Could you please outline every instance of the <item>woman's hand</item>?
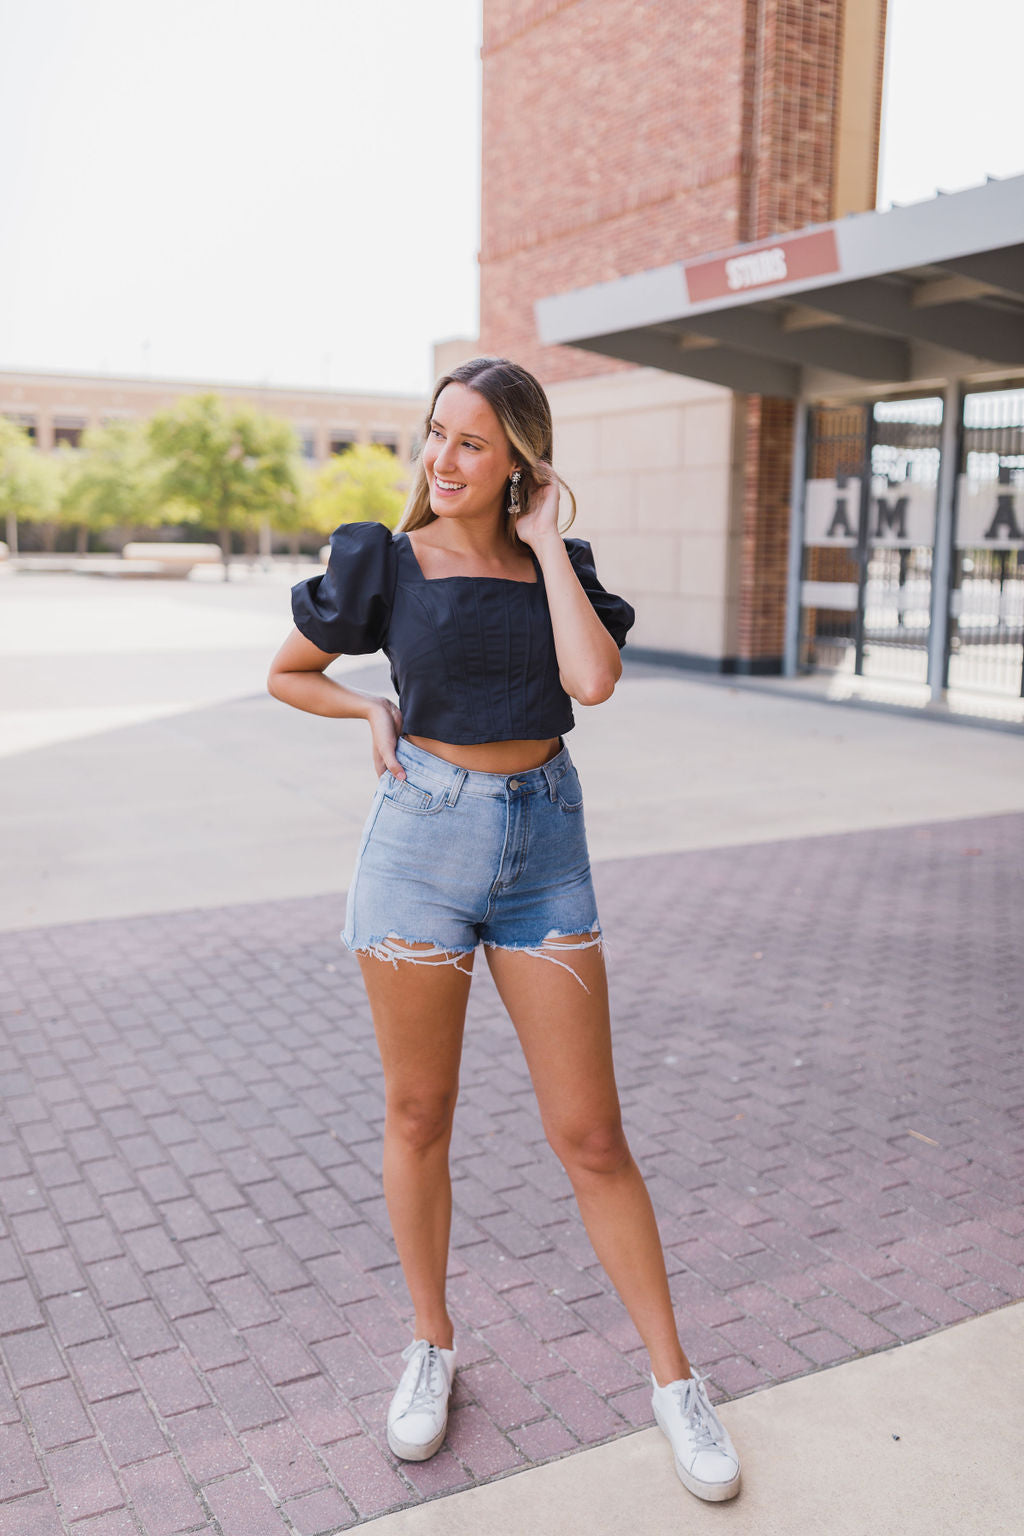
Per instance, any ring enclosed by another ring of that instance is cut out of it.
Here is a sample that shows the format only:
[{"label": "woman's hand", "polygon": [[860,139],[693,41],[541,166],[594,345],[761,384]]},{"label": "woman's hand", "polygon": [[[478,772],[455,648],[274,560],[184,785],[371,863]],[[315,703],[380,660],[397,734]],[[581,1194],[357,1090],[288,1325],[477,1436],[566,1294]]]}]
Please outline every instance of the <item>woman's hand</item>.
[{"label": "woman's hand", "polygon": [[536,551],[550,537],[558,538],[558,513],[560,493],[559,483],[551,466],[540,461],[533,472],[535,487],[529,492],[529,510],[516,519],[515,526],[518,537]]},{"label": "woman's hand", "polygon": [[367,711],[366,718],[371,730],[374,768],[378,778],[387,770],[398,780],[404,780],[407,775],[396,757],[396,744],[401,733],[402,717],[397,704],[383,697],[374,701]]}]

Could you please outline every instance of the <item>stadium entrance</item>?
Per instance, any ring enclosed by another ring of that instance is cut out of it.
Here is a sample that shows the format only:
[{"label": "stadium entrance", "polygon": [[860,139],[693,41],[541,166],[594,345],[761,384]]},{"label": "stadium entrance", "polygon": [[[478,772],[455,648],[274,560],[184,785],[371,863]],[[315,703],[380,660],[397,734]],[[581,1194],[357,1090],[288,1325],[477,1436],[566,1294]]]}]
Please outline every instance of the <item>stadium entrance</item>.
[{"label": "stadium entrance", "polygon": [[939,520],[944,397],[928,395],[809,409],[798,634],[799,669],[824,668],[857,677],[1024,698],[1024,389],[970,392],[955,402],[953,458],[957,467],[951,518]]},{"label": "stadium entrance", "polygon": [[[726,386],[742,396],[774,397],[778,421],[792,421],[785,583],[777,580],[779,545],[763,545],[764,609],[776,604],[784,675],[828,669],[858,692],[955,706],[1024,722],[1024,176],[905,207],[859,215],[543,299],[535,306],[540,338]],[[779,453],[772,471],[786,473]]]}]

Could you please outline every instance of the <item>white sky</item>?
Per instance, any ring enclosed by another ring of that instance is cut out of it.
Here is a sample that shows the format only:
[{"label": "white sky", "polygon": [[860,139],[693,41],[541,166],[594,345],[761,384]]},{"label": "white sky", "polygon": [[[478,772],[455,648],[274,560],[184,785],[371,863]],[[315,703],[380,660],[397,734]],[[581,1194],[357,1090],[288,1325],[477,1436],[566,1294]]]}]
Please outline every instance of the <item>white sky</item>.
[{"label": "white sky", "polygon": [[1021,68],[1024,57],[1024,3],[1020,0],[889,0],[888,46],[878,195],[878,207],[914,202],[934,195],[937,190],[955,191],[984,182],[986,175],[1002,178],[1024,173],[1024,114],[1021,109]]},{"label": "white sky", "polygon": [[[0,0],[0,365],[401,391],[427,389],[433,340],[476,331],[479,206],[479,0]],[[890,48],[879,204],[886,206],[1024,171],[1024,130],[1018,73],[1024,52],[1024,7],[1019,0],[890,0]]]},{"label": "white sky", "polygon": [[477,330],[479,0],[0,0],[0,364],[401,391],[426,389],[432,340]]}]

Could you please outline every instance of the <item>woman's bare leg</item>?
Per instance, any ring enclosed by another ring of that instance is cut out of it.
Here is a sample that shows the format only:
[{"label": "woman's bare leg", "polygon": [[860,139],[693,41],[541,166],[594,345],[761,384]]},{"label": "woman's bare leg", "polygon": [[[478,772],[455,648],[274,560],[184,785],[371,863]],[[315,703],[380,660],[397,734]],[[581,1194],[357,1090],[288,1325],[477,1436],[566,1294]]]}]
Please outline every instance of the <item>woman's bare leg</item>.
[{"label": "woman's bare leg", "polygon": [[[547,1137],[569,1175],[594,1250],[621,1298],[645,1344],[659,1385],[691,1375],[689,1364],[678,1337],[660,1237],[648,1192],[624,1136],[613,1065],[606,977],[602,953],[596,948],[566,951],[565,959],[590,991],[585,992],[573,975],[543,956],[488,947],[486,956],[503,1002],[511,1016],[526,1057]],[[553,953],[557,940],[548,940],[544,948]]]},{"label": "woman's bare leg", "polygon": [[[384,1189],[397,1250],[415,1312],[414,1335],[444,1348],[452,1347],[452,1324],[446,1307],[445,1286],[451,1219],[451,1188],[448,1159],[473,955],[458,956],[458,965],[400,960],[396,966],[385,960],[359,956],[385,1076],[386,1110],[383,1162]],[[408,945],[410,952],[431,947]]]}]

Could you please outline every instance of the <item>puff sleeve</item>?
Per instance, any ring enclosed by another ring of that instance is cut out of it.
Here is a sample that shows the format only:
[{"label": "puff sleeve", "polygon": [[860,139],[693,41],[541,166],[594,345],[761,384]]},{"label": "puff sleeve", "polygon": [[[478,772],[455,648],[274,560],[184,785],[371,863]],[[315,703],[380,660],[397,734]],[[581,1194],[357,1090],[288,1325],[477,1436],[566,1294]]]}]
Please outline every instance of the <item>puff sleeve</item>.
[{"label": "puff sleeve", "polygon": [[590,543],[582,539],[568,538],[564,540],[574,571],[598,616],[621,650],[624,645],[627,633],[635,621],[635,614],[631,605],[624,599],[606,591],[597,576]]},{"label": "puff sleeve", "polygon": [[330,554],[327,572],[296,584],[292,589],[292,610],[295,627],[318,648],[329,653],[365,654],[375,652],[383,645],[389,624],[396,573],[396,561],[391,531],[382,524],[370,521],[340,525],[330,537]]}]

